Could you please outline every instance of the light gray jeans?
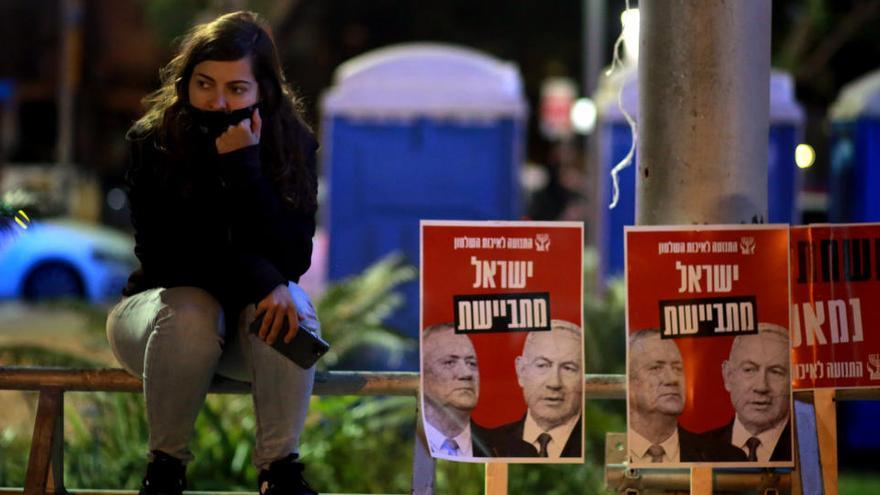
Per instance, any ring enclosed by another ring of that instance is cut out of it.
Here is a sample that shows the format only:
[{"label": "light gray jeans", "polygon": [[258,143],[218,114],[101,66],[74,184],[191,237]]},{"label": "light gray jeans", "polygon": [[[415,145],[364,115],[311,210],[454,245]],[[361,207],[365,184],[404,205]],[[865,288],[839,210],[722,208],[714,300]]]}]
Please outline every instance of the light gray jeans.
[{"label": "light gray jeans", "polygon": [[[259,469],[267,469],[270,463],[297,451],[300,435],[304,427],[314,379],[314,367],[305,371],[248,331],[248,324],[253,318],[254,306],[250,305],[238,315],[237,334],[226,335],[225,315],[218,301],[206,291],[193,287],[154,288],[125,298],[110,311],[107,322],[107,335],[115,356],[126,370],[143,379],[149,431],[149,451],[158,450],[188,462],[193,456],[189,449],[195,422],[215,373],[251,383],[256,417],[256,442],[252,461]],[[320,327],[315,310],[308,296],[295,282],[288,285],[303,326],[319,333]]]}]

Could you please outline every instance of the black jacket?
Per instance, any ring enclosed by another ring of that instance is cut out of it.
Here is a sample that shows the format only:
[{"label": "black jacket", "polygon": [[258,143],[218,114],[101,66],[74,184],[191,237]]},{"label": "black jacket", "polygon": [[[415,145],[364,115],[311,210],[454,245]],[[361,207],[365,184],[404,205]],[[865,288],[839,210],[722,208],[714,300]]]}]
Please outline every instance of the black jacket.
[{"label": "black jacket", "polygon": [[[538,457],[538,451],[533,444],[527,442],[522,439],[526,415],[519,420],[500,426],[489,431],[490,450],[494,457]],[[568,437],[561,453],[561,457],[581,457],[582,429],[582,418],[579,418],[575,426]]]},{"label": "black jacket", "polygon": [[471,429],[472,451],[472,457],[489,457],[493,456],[490,443],[489,434],[489,430],[479,425],[472,420],[470,422]]},{"label": "black jacket", "polygon": [[[730,422],[719,428],[705,432],[703,436],[708,445],[704,450],[710,454],[712,461],[741,462],[749,462],[747,457],[743,450],[732,445],[732,434],[735,417]],[[792,461],[791,442],[791,420],[789,418],[771,454],[769,462]],[[715,450],[713,451],[709,446],[713,446]]]},{"label": "black jacket", "polygon": [[[130,295],[155,287],[192,286],[202,288],[216,297],[226,310],[239,310],[247,304],[258,302],[278,285],[297,280],[309,268],[316,225],[313,211],[297,211],[283,203],[272,181],[265,175],[260,155],[260,147],[256,145],[219,155],[209,147],[185,160],[176,160],[158,148],[153,135],[132,139],[132,161],[129,173],[129,197],[135,237],[135,252],[141,266],[132,273],[122,294]],[[314,146],[305,165],[315,171]]]},{"label": "black jacket", "polygon": [[746,462],[747,458],[742,450],[730,444],[729,437],[726,442],[720,441],[714,436],[708,433],[695,433],[685,429],[679,425],[680,462]]}]

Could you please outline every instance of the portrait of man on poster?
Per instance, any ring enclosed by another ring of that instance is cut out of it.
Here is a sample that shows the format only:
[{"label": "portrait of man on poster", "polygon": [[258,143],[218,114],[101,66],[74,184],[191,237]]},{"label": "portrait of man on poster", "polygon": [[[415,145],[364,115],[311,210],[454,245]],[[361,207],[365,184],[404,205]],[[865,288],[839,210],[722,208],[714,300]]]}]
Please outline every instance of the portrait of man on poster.
[{"label": "portrait of man on poster", "polygon": [[700,436],[683,428],[677,421],[685,406],[685,376],[681,353],[674,341],[661,338],[660,330],[648,329],[630,334],[628,341],[629,364],[628,371],[628,388],[629,426],[628,430],[629,458],[631,462],[654,463],[669,463],[711,461],[702,452]]},{"label": "portrait of man on poster", "polygon": [[582,408],[583,402],[582,331],[579,326],[565,320],[551,320],[551,331],[534,331],[529,333],[525,341],[521,355],[517,356],[514,363],[518,382],[522,390],[527,409],[525,415],[518,420],[491,430],[492,449],[497,457],[582,457]]},{"label": "portrait of man on poster", "polygon": [[455,333],[452,322],[430,326],[422,333],[423,357],[422,361],[425,428],[429,446],[432,452],[454,457],[490,457],[486,437],[486,430],[471,420],[471,412],[476,407],[479,397],[480,377],[476,353],[473,344],[467,335]]},{"label": "portrait of man on poster", "polygon": [[724,384],[735,412],[734,418],[724,426],[706,433],[708,444],[722,449],[732,445],[737,451],[737,457],[722,460],[737,461],[770,462],[791,460],[790,377],[789,332],[783,327],[768,323],[759,323],[758,333],[738,336],[734,339],[728,359],[721,365]]}]

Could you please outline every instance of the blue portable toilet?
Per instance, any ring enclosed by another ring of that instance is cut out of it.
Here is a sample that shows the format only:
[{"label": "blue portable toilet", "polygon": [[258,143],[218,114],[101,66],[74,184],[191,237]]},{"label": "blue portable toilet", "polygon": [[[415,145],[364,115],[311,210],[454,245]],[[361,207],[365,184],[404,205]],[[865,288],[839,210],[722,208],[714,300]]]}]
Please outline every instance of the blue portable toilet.
[{"label": "blue portable toilet", "polygon": [[[523,213],[519,174],[524,145],[524,129],[527,107],[517,66],[473,50],[445,44],[416,43],[378,49],[348,61],[336,69],[334,85],[322,99],[324,147],[322,162],[330,200],[324,208],[325,225],[329,225],[328,279],[337,280],[359,272],[388,253],[401,251],[411,265],[419,266],[419,219],[502,220],[519,219]],[[419,315],[418,282],[412,282],[403,287],[404,307],[386,322],[409,336],[418,337]]]},{"label": "blue portable toilet", "polygon": [[11,99],[13,94],[14,87],[14,83],[12,79],[4,78],[0,78],[0,103],[5,103]]},{"label": "blue portable toilet", "polygon": [[829,192],[830,197],[829,220],[833,222],[880,222],[880,195],[877,190],[880,185],[880,70],[876,70],[844,86],[830,110],[831,128],[831,144]]},{"label": "blue portable toilet", "polygon": [[[597,161],[600,173],[598,228],[599,272],[603,281],[624,275],[624,248],[623,227],[635,223],[636,172],[636,156],[631,165],[619,173],[619,201],[614,209],[609,209],[612,199],[612,184],[610,172],[629,152],[632,141],[632,133],[620,108],[621,104],[634,120],[638,121],[638,94],[637,73],[634,67],[626,67],[601,80],[595,96],[598,117],[597,134]],[[794,158],[794,152],[803,135],[803,110],[795,99],[792,77],[784,71],[772,70],[770,80],[770,101],[768,151],[768,223],[800,223],[800,212],[797,206],[797,194],[800,190],[801,180]],[[618,92],[622,85],[623,90],[618,100]]]},{"label": "blue portable toilet", "polygon": [[[880,70],[876,70],[844,86],[830,109],[831,137],[829,194],[830,198],[829,221],[837,223],[875,222],[880,221],[880,114]],[[874,459],[880,447],[880,431],[876,427],[876,419],[880,414],[880,402],[860,400],[838,402],[838,416],[840,420],[840,444],[841,460],[852,465],[861,465],[862,459]],[[868,461],[869,469],[875,466]]]},{"label": "blue portable toilet", "polygon": [[771,70],[770,93],[768,168],[768,223],[780,223],[797,224],[801,223],[801,213],[798,203],[798,194],[801,190],[803,179],[795,160],[795,150],[798,144],[803,142],[804,113],[802,108],[795,98],[794,83],[790,74],[777,70]]}]

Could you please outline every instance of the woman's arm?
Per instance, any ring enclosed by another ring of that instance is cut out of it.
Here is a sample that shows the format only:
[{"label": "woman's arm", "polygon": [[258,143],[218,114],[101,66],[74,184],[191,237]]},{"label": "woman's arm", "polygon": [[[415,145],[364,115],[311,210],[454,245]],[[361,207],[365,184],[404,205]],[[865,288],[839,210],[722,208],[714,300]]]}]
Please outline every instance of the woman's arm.
[{"label": "woman's arm", "polygon": [[284,205],[274,184],[262,171],[259,146],[251,146],[218,157],[228,189],[228,197],[232,200],[231,217],[234,246],[243,252],[266,257],[288,280],[297,281],[310,266],[312,250],[312,241],[316,228],[315,213],[299,211]]},{"label": "woman's arm", "polygon": [[135,251],[147,279],[155,286],[198,286],[216,294],[221,280],[219,266],[224,255],[222,232],[212,229],[206,219],[211,213],[207,205],[184,200],[170,184],[160,178],[156,169],[159,161],[168,159],[162,153],[152,148],[153,144],[149,142],[135,142],[133,146],[129,199],[132,225],[134,229]]},{"label": "woman's arm", "polygon": [[[310,265],[312,246],[312,238],[315,232],[314,211],[297,211],[285,205],[273,181],[263,173],[260,142],[262,127],[262,120],[258,109],[254,109],[251,117],[230,128],[218,137],[215,142],[218,153],[218,165],[231,199],[235,202],[232,212],[232,229],[235,246],[245,252],[265,257],[289,280],[297,281]],[[307,150],[305,162],[296,165],[308,168],[311,177],[315,177],[315,155],[316,143]],[[318,187],[316,182],[309,187]]]}]

